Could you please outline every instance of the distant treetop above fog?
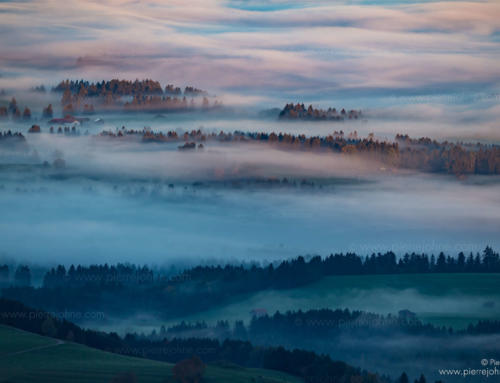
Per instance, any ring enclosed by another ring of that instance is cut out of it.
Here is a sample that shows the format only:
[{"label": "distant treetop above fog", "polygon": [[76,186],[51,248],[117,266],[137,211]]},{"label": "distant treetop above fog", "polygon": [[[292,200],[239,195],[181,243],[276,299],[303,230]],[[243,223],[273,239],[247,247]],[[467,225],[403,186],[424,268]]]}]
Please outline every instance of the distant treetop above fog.
[{"label": "distant treetop above fog", "polygon": [[124,96],[143,95],[180,95],[189,96],[208,95],[208,92],[191,86],[186,86],[184,90],[171,84],[166,85],[164,90],[159,81],[148,79],[140,80],[136,79],[135,81],[114,79],[106,81],[96,82],[92,82],[81,80],[71,80],[67,79],[60,82],[56,87],[52,88],[52,92],[64,92],[68,90],[73,94],[77,94],[81,96],[89,97],[104,96],[110,93],[114,95]]},{"label": "distant treetop above fog", "polygon": [[[63,115],[76,113],[93,114],[96,110],[100,112],[110,111],[145,112],[175,112],[199,110],[207,110],[220,107],[221,103],[216,99],[212,104],[209,99],[215,96],[209,96],[207,91],[191,86],[186,86],[183,91],[180,87],[169,84],[163,88],[160,82],[150,79],[132,81],[114,79],[106,81],[97,82],[65,80],[60,82],[52,91],[62,93],[61,102],[63,109]],[[202,100],[196,100],[199,96]]]},{"label": "distant treetop above fog", "polygon": [[446,173],[461,176],[468,174],[500,174],[500,146],[477,143],[449,142],[450,141],[439,142],[427,137],[411,138],[407,135],[397,134],[394,141],[377,140],[372,132],[366,138],[358,137],[357,130],[347,135],[341,130],[327,136],[314,136],[296,135],[289,133],[242,132],[242,131],[211,133],[195,130],[181,134],[175,131],[161,132],[154,132],[148,129],[140,130],[128,130],[124,127],[116,132],[106,131],[101,132],[98,136],[109,138],[123,138],[127,136],[138,136],[142,138],[142,142],[151,143],[185,142],[179,149],[195,149],[197,143],[201,143],[200,149],[209,142],[246,144],[255,143],[267,144],[277,149],[292,150],[303,152],[334,153],[352,157],[356,156],[379,164],[383,170],[410,169],[433,173]]},{"label": "distant treetop above fog", "polygon": [[343,108],[339,111],[335,108],[330,107],[327,110],[314,108],[311,104],[306,108],[304,104],[296,103],[298,104],[289,103],[291,104],[286,104],[279,114],[279,119],[292,119],[323,120],[341,121],[345,119],[358,119],[362,113],[361,111],[351,110],[347,111]]}]

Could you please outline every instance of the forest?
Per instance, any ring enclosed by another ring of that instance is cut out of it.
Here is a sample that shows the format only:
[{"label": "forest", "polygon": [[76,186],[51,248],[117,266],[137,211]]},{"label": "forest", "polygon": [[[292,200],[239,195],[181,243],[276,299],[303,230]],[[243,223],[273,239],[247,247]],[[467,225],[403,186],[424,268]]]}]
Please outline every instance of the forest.
[{"label": "forest", "polygon": [[336,153],[346,156],[359,157],[372,161],[376,161],[386,167],[417,170],[425,172],[454,174],[458,176],[472,174],[500,174],[500,146],[490,144],[454,142],[439,142],[426,137],[412,139],[407,135],[397,134],[394,141],[380,140],[371,135],[366,138],[358,137],[357,132],[350,133],[346,136],[343,131],[337,131],[327,136],[315,136],[295,135],[287,133],[240,132],[226,133],[222,131],[218,133],[205,133],[200,130],[195,130],[181,134],[174,131],[156,133],[149,130],[140,131],[134,130],[126,130],[124,127],[116,132],[104,131],[99,135],[104,137],[115,138],[123,138],[127,136],[140,136],[143,142],[178,142],[182,141],[196,143],[214,142],[225,143],[265,143],[279,149],[309,151],[321,153]]},{"label": "forest", "polygon": [[[62,94],[61,103],[63,114],[72,114],[76,112],[81,112],[85,114],[92,114],[97,110],[101,111],[117,110],[129,112],[162,112],[171,111],[206,110],[220,107],[221,103],[216,99],[211,105],[208,92],[192,86],[186,86],[184,90],[171,84],[163,88],[159,82],[150,79],[133,81],[113,79],[106,81],[97,82],[66,80],[61,82],[51,90]],[[194,100],[199,96],[204,98],[200,104]]]},{"label": "forest", "polygon": [[351,110],[347,111],[343,108],[339,111],[335,108],[330,107],[327,110],[315,108],[311,105],[306,108],[304,104],[295,104],[292,103],[286,104],[279,114],[279,120],[303,120],[322,121],[326,120],[335,121],[343,121],[346,119],[357,119],[362,117],[362,111]]},{"label": "forest", "polygon": [[146,95],[165,95],[184,96],[207,95],[207,92],[192,86],[186,86],[184,90],[171,84],[166,85],[164,89],[160,83],[161,82],[150,79],[132,81],[115,79],[98,82],[91,82],[84,80],[71,80],[67,79],[60,82],[56,86],[52,88],[52,92],[58,92],[62,93],[68,90],[73,94],[83,94],[90,97],[103,96],[109,92],[115,95],[124,96],[132,96],[137,94]]},{"label": "forest", "polygon": [[[465,254],[461,252],[455,257],[440,252],[438,256],[425,254],[405,254],[398,260],[394,252],[379,253],[364,257],[352,253],[344,254],[332,254],[327,257],[314,256],[307,259],[302,256],[266,266],[256,264],[246,265],[199,266],[187,269],[176,275],[169,276],[157,274],[146,266],[124,265],[72,265],[68,268],[60,265],[46,272],[41,287],[32,287],[29,266],[19,266],[13,273],[6,264],[0,268],[0,281],[3,285],[2,296],[49,310],[103,310],[110,314],[129,314],[147,311],[157,312],[163,319],[202,311],[216,304],[233,301],[241,295],[268,289],[289,289],[307,285],[328,276],[341,275],[398,274],[423,273],[500,273],[500,255],[487,246],[481,254]],[[131,307],[128,303],[131,298],[137,303]]]},{"label": "forest", "polygon": [[[163,88],[159,82],[150,79],[130,81],[116,79],[98,82],[92,82],[81,80],[68,80],[60,81],[51,91],[54,95],[61,94],[60,105],[63,116],[81,113],[85,115],[89,115],[99,112],[119,111],[124,112],[182,112],[215,110],[222,107],[222,102],[209,95],[207,91],[191,86],[187,86],[182,89],[169,83]],[[27,106],[23,108],[17,104],[17,99],[13,96],[7,106],[0,105],[0,119],[6,119],[10,117],[12,121],[20,122],[31,120],[32,114],[31,109]],[[42,118],[52,118],[55,111],[51,103],[41,111]],[[45,94],[45,87],[39,86],[34,92]]]},{"label": "forest", "polygon": [[255,313],[248,325],[239,320],[232,322],[221,319],[215,324],[208,324],[204,321],[192,322],[183,322],[167,327],[163,326],[147,335],[141,334],[150,340],[158,340],[165,336],[186,338],[203,336],[223,340],[228,338],[244,340],[249,340],[258,344],[274,343],[279,344],[298,344],[306,342],[322,341],[327,338],[331,341],[347,334],[360,339],[371,337],[404,335],[441,337],[446,338],[468,335],[500,334],[500,320],[483,320],[473,323],[462,329],[457,329],[425,323],[409,310],[401,310],[396,314],[390,314],[384,315],[357,310],[341,309],[315,309],[303,311],[289,311],[282,313],[278,311],[272,314],[263,314]]},{"label": "forest", "polygon": [[[0,303],[0,324],[8,325],[27,331],[63,340],[67,340],[103,350],[120,354],[176,363],[196,355],[205,362],[228,362],[249,367],[258,367],[280,371],[292,374],[303,378],[306,383],[313,383],[325,381],[345,382],[354,381],[364,383],[407,383],[407,375],[403,372],[401,377],[397,380],[371,373],[349,365],[343,362],[335,361],[325,355],[319,355],[313,352],[299,349],[288,350],[283,347],[257,347],[246,341],[227,339],[223,341],[206,338],[181,338],[166,336],[160,340],[151,340],[131,334],[121,337],[114,333],[99,332],[82,328],[66,320],[61,320],[46,312],[28,307],[18,302],[1,298]],[[426,383],[423,375],[417,383]]]},{"label": "forest", "polygon": [[[460,176],[476,174],[481,175],[500,175],[500,146],[492,144],[453,142],[439,142],[426,137],[415,139],[407,135],[397,134],[394,141],[380,140],[371,135],[366,138],[359,138],[356,131],[346,136],[342,130],[327,136],[315,136],[295,135],[287,133],[273,133],[246,132],[236,131],[232,133],[226,133],[222,131],[218,133],[208,133],[197,130],[181,133],[175,131],[161,132],[156,133],[148,129],[141,130],[128,130],[124,126],[115,132],[106,130],[101,132],[98,137],[121,139],[128,137],[138,137],[145,143],[154,143],[185,142],[179,149],[189,149],[202,148],[207,143],[236,143],[240,144],[259,143],[267,144],[274,148],[284,150],[295,150],[322,153],[333,153],[379,162],[381,167],[386,167],[390,169],[408,169],[434,173],[445,173]],[[22,133],[9,130],[0,134],[0,142],[8,143],[13,141],[5,138],[15,138],[24,142],[24,137]],[[78,135],[75,126],[55,129],[52,125],[48,132]],[[37,125],[33,125],[36,129],[29,132],[41,132],[41,128]],[[68,119],[77,120],[69,116]]]}]

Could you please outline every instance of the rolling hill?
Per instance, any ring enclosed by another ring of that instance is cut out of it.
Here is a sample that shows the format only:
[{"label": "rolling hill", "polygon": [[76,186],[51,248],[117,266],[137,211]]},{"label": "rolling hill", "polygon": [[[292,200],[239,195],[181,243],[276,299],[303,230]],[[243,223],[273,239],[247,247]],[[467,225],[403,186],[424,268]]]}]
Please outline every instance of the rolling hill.
[{"label": "rolling hill", "polygon": [[[94,349],[81,345],[69,342],[64,342],[5,326],[0,326],[0,382],[25,383],[62,382],[93,383],[109,382],[118,375],[123,373],[132,372],[136,375],[138,383],[157,383],[175,382],[172,373],[172,364],[131,357],[127,357]],[[275,371],[234,367],[227,367],[207,366],[204,381],[208,383],[237,383],[250,382],[273,383],[298,383],[303,381],[298,378]]]},{"label": "rolling hill", "polygon": [[[299,288],[278,290],[267,290],[241,297],[237,302],[221,305],[212,309],[181,318],[175,318],[169,321],[155,321],[150,318],[142,324],[137,322],[133,329],[147,332],[159,328],[161,324],[172,325],[179,323],[183,320],[191,322],[202,321],[213,323],[221,319],[250,321],[253,309],[265,310],[268,314],[273,314],[277,311],[284,312],[288,310],[307,310],[321,308],[347,308],[383,314],[395,313],[403,309],[408,309],[416,313],[421,320],[436,325],[450,326],[460,329],[479,320],[496,320],[500,314],[500,299],[498,288],[500,281],[500,274],[475,273],[461,274],[437,274],[348,275],[330,276],[308,285]],[[130,326],[130,321],[123,326],[114,323],[114,330],[118,329],[123,331],[123,327]],[[106,326],[101,329],[111,331]]]}]

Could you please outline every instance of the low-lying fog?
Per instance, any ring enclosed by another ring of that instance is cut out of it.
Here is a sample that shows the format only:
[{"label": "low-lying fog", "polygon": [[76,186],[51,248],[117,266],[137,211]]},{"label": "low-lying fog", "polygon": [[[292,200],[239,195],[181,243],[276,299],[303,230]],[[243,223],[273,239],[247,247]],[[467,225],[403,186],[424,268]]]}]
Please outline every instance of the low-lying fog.
[{"label": "low-lying fog", "polygon": [[[81,125],[80,132],[98,133],[104,130],[114,130],[123,126],[129,129],[141,130],[146,126],[153,130],[166,132],[170,130],[187,131],[202,128],[206,131],[220,131],[231,132],[236,130],[255,132],[287,132],[293,134],[317,135],[324,136],[330,134],[335,130],[342,130],[347,133],[357,131],[359,135],[366,136],[370,133],[375,133],[377,137],[392,139],[399,133],[418,138],[424,136],[439,140],[462,140],[500,143],[500,131],[498,127],[498,120],[500,116],[500,107],[494,107],[481,110],[454,111],[454,109],[422,105],[418,106],[363,110],[363,116],[358,120],[348,120],[343,122],[321,121],[278,121],[278,109],[262,112],[231,109],[222,112],[196,113],[139,113],[135,114],[109,113],[86,116],[91,120]],[[40,124],[42,131],[48,132],[51,125],[57,128],[57,124],[50,124],[45,120],[39,119],[39,113],[34,112],[34,117],[30,123],[17,123],[7,120],[0,123],[0,130],[27,131],[33,123]],[[60,117],[62,112],[54,115]]]},{"label": "low-lying fog", "polygon": [[[350,160],[331,154],[326,155],[273,150],[262,145],[208,144],[203,151],[179,151],[176,144],[143,144],[135,141],[98,138],[91,136],[68,137],[43,133],[27,135],[29,149],[25,152],[2,149],[0,153],[0,212],[1,253],[3,258],[32,263],[84,263],[123,262],[163,264],[181,260],[188,262],[203,260],[268,260],[307,254],[322,254],[352,250],[364,254],[384,250],[437,252],[481,251],[487,244],[500,249],[500,184],[496,178],[472,177],[462,181],[453,177],[412,173],[387,174],[376,164]],[[63,169],[39,166],[44,161],[51,162],[63,157],[67,166]],[[281,179],[286,176],[291,181],[287,184],[264,184],[254,180],[272,178]]]}]

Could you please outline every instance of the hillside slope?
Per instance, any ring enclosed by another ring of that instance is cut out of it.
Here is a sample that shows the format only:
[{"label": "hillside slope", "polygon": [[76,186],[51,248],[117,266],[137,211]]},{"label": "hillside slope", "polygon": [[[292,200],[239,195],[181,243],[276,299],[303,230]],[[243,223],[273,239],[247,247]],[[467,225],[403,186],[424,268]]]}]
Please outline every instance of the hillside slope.
[{"label": "hillside slope", "polygon": [[[0,326],[0,382],[30,383],[35,382],[39,383],[48,382],[109,383],[115,376],[128,372],[132,372],[137,376],[137,383],[174,382],[172,375],[172,364],[131,357],[127,357],[97,350],[74,343],[59,341],[5,326]],[[300,379],[281,373],[269,370],[238,368],[222,368],[208,365],[204,380],[208,383],[237,383],[242,382],[283,383],[300,383]]]},{"label": "hillside slope", "polygon": [[[148,320],[145,326],[136,326],[135,330],[149,332],[154,329],[158,330],[162,324],[171,325],[177,324],[184,320],[190,322],[203,321],[214,324],[221,319],[250,321],[253,309],[264,309],[271,315],[277,311],[281,312],[322,308],[347,308],[383,314],[396,313],[402,309],[408,309],[416,313],[421,320],[437,325],[451,326],[459,329],[479,320],[494,320],[500,317],[500,305],[489,303],[499,301],[500,274],[473,273],[465,274],[437,274],[343,275],[326,277],[316,282],[299,288],[278,290],[266,290],[244,296],[237,302],[222,305],[203,312],[166,321]],[[122,331],[122,326],[117,322],[112,329]],[[103,326],[103,330],[112,330]]]}]

